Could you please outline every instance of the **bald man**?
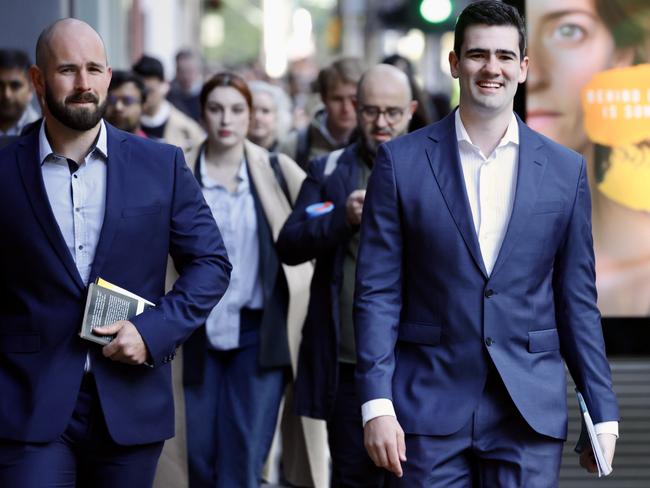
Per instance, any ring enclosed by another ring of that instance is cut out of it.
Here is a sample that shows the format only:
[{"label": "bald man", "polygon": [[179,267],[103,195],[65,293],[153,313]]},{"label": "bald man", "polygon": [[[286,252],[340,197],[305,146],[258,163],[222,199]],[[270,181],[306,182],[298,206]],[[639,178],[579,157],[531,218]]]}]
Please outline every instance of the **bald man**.
[{"label": "bald man", "polygon": [[[358,84],[356,102],[358,141],[317,160],[310,165],[294,209],[280,234],[277,244],[281,259],[288,265],[318,259],[311,287],[311,300],[303,332],[295,390],[295,403],[298,414],[327,421],[328,435],[333,464],[332,475],[334,487],[383,487],[384,473],[372,463],[364,448],[360,406],[354,387],[355,350],[352,307],[359,232],[366,187],[379,145],[405,133],[417,105],[413,100],[407,77],[397,68],[387,65],[377,65],[364,73]],[[313,205],[322,202],[333,202],[319,211],[313,211]]]},{"label": "bald man", "polygon": [[[202,323],[228,286],[230,267],[219,231],[178,148],[149,141],[119,130],[102,121],[111,74],[102,40],[90,26],[76,19],[61,19],[44,30],[38,40],[31,78],[43,105],[44,123],[0,152],[0,270],[0,392],[0,486],[28,488],[47,487],[150,487],[164,439],[172,437],[174,421],[170,363],[178,346]],[[102,333],[116,336],[104,348],[79,337],[88,284],[100,277],[154,302],[156,306],[135,317],[109,325]],[[165,268],[169,253],[181,275],[172,291],[164,296]]]}]

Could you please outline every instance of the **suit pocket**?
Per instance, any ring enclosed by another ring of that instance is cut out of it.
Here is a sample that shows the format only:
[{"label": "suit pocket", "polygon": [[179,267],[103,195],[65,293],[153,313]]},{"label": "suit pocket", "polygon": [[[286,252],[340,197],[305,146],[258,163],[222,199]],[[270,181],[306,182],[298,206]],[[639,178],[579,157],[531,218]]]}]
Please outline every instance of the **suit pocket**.
[{"label": "suit pocket", "polygon": [[529,352],[534,353],[549,351],[559,350],[559,338],[557,330],[556,328],[541,330],[529,331],[528,350]]},{"label": "suit pocket", "polygon": [[40,334],[7,334],[3,335],[0,335],[0,352],[7,353],[29,353],[38,352],[40,349]]},{"label": "suit pocket", "polygon": [[405,342],[409,342],[414,343],[433,346],[440,344],[441,334],[441,326],[409,322],[403,322],[399,324],[398,340]]},{"label": "suit pocket", "polygon": [[564,210],[564,201],[539,201],[535,206],[533,210],[533,214],[537,214],[556,213],[560,212]]},{"label": "suit pocket", "polygon": [[154,205],[131,207],[124,208],[122,211],[122,217],[132,217],[136,216],[145,215],[156,214],[160,212],[161,208],[161,204],[154,204]]}]

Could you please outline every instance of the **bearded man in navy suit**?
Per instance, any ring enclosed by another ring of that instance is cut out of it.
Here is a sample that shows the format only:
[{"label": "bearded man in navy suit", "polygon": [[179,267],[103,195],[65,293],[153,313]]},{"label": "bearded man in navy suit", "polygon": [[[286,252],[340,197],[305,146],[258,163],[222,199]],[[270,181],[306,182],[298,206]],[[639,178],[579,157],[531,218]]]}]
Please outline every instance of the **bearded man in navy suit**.
[{"label": "bearded man in navy suit", "polygon": [[[111,74],[102,40],[90,26],[76,19],[61,19],[45,29],[38,40],[32,79],[45,111],[42,125],[0,152],[0,270],[0,391],[0,486],[31,488],[49,486],[150,487],[164,439],[172,437],[174,421],[170,363],[177,349],[196,327],[200,326],[228,286],[230,267],[219,231],[180,150],[119,131],[102,121]],[[103,278],[157,304],[129,321],[118,321],[101,332],[116,337],[103,348],[79,338],[88,283]],[[172,290],[164,294],[167,255],[171,255],[180,277]]]},{"label": "bearded man in navy suit", "polygon": [[[590,410],[606,457],[612,461],[618,429],[618,410],[605,351],[596,299],[589,188],[583,157],[530,130],[513,113],[513,99],[519,83],[525,82],[528,64],[523,21],[513,6],[491,0],[471,3],[457,19],[454,51],[449,54],[451,74],[460,81],[460,107],[440,122],[380,146],[365,199],[357,273],[355,312],[358,388],[362,403],[366,448],[376,464],[394,472],[390,486],[419,487],[548,487],[557,486],[562,447],[567,431],[565,361]],[[580,461],[590,470],[596,469],[586,450]]]}]

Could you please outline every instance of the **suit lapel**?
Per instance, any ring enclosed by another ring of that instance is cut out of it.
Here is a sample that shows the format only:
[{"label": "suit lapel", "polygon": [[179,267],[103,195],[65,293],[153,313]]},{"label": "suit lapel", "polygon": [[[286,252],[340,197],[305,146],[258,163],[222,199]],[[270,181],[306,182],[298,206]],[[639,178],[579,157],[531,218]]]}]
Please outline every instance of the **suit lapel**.
[{"label": "suit lapel", "polygon": [[546,158],[545,154],[540,150],[543,146],[542,141],[524,124],[517,118],[519,125],[520,140],[519,149],[519,157],[517,179],[513,209],[504,239],[492,272],[493,277],[506,260],[513,249],[522,231],[530,220],[531,213],[535,205],[538,196],[540,184],[545,170]]},{"label": "suit lapel", "polygon": [[325,184],[325,195],[333,200],[345,203],[350,193],[357,189],[359,185],[359,170],[357,162],[357,151],[358,145],[355,143],[346,148],[340,157],[336,168],[332,174],[327,177]]},{"label": "suit lapel", "polygon": [[123,190],[129,179],[128,169],[129,157],[129,146],[125,143],[126,139],[106,123],[108,152],[107,173],[106,204],[104,218],[90,275],[90,282],[94,281],[99,275],[109,253],[121,216],[123,201],[122,196]]},{"label": "suit lapel", "polygon": [[429,137],[432,141],[426,149],[427,157],[443,197],[457,227],[474,261],[485,277],[487,276],[473,222],[471,211],[463,177],[455,130],[454,111],[442,121],[434,126]]},{"label": "suit lapel", "polygon": [[35,129],[31,134],[20,141],[17,156],[17,162],[25,190],[37,220],[43,229],[55,252],[78,287],[83,290],[85,286],[80,276],[52,210],[47,194],[43,180],[40,162],[38,158],[39,144],[39,130]]}]

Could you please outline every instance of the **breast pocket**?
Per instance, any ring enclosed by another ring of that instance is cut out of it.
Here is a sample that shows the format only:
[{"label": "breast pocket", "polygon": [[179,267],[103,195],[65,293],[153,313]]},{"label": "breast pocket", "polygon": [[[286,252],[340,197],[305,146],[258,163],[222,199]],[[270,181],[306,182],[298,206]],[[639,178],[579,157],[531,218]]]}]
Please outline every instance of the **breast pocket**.
[{"label": "breast pocket", "polygon": [[161,204],[154,204],[152,205],[127,207],[122,210],[122,217],[126,218],[147,215],[154,215],[160,213],[161,209]]},{"label": "breast pocket", "polygon": [[541,214],[558,213],[564,210],[564,201],[541,201],[537,202],[533,210],[533,214]]}]

